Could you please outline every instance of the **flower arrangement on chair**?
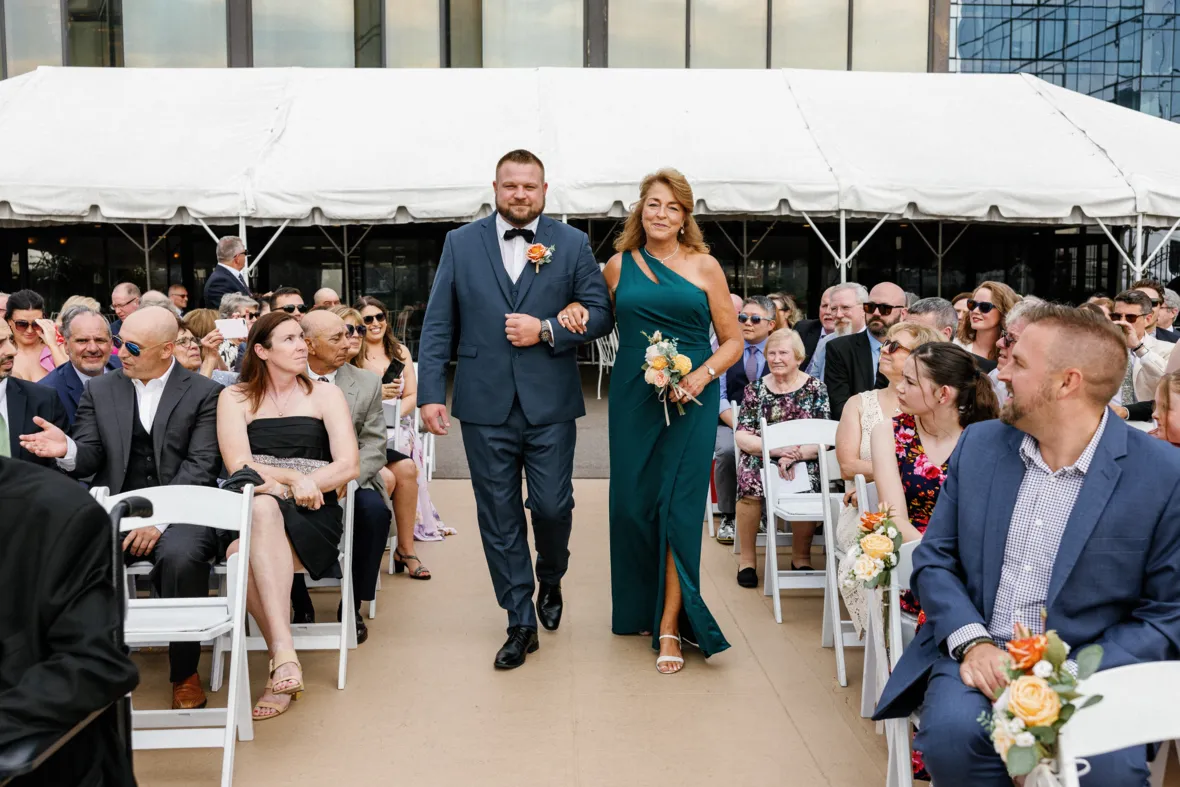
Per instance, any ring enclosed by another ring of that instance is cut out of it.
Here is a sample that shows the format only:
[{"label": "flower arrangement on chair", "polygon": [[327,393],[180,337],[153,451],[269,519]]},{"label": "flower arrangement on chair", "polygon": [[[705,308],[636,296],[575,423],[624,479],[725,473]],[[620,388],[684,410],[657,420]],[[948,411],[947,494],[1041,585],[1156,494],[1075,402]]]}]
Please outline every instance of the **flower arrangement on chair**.
[{"label": "flower arrangement on chair", "polygon": [[1027,776],[1025,787],[1056,787],[1059,783],[1056,777],[1058,739],[1061,729],[1077,711],[1095,704],[1103,698],[1099,694],[1084,698],[1077,690],[1077,683],[1090,677],[1098,670],[1103,656],[1102,646],[1094,644],[1082,649],[1076,659],[1076,674],[1068,665],[1069,646],[1052,630],[1035,636],[1025,626],[1016,623],[1014,638],[1006,644],[1011,663],[1007,670],[1010,682],[994,703],[992,713],[982,713],[978,721],[989,730],[994,747],[1005,763],[1010,776]]},{"label": "flower arrangement on chair", "polygon": [[851,568],[843,581],[846,587],[853,587],[858,581],[867,589],[888,587],[891,570],[898,565],[898,555],[903,539],[892,518],[892,510],[888,504],[882,503],[877,512],[867,512],[862,515],[860,525],[861,534],[847,555]]}]

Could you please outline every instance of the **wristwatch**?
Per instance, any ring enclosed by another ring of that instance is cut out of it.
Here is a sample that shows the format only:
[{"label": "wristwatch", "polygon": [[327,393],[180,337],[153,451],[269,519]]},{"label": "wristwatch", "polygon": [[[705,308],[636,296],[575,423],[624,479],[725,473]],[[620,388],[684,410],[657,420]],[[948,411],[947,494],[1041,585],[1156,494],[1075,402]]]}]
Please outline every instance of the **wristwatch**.
[{"label": "wristwatch", "polygon": [[716,372],[712,366],[705,364],[703,368],[704,368],[713,380],[717,377]]},{"label": "wristwatch", "polygon": [[553,335],[551,326],[548,320],[541,321],[540,336],[540,340],[552,346],[553,344]]},{"label": "wristwatch", "polygon": [[980,644],[994,644],[993,638],[981,636],[970,640],[960,645],[952,651],[952,656],[956,661],[961,663],[971,649]]}]

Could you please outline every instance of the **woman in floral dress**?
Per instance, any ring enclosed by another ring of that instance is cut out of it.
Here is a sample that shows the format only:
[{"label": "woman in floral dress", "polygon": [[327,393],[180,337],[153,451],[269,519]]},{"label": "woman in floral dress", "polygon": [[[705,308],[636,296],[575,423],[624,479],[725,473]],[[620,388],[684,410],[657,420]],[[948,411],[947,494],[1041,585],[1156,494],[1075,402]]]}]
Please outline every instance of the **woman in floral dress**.
[{"label": "woman in floral dress", "polygon": [[[874,429],[871,441],[873,469],[880,501],[892,508],[894,521],[905,541],[920,540],[928,525],[947,473],[947,463],[964,428],[973,423],[998,417],[997,399],[986,374],[982,373],[971,354],[959,346],[948,343],[928,343],[915,349],[905,363],[902,380],[897,386],[900,415]],[[901,598],[902,613],[917,617],[917,626],[925,620],[913,594],[908,591]],[[914,778],[926,779],[920,753],[913,751]]]},{"label": "woman in floral dress", "polygon": [[[757,587],[756,554],[756,534],[761,517],[764,494],[762,483],[762,450],[760,422],[764,417],[768,425],[799,419],[828,419],[830,415],[829,399],[825,384],[800,370],[800,364],[805,355],[802,341],[794,330],[780,329],[769,335],[765,348],[767,375],[747,385],[739,412],[735,440],[741,453],[737,471],[737,522],[741,552],[737,580],[742,587]],[[806,467],[812,491],[820,491],[816,446],[790,446],[771,451],[771,457],[778,460],[778,471],[783,478],[789,479]],[[793,541],[791,570],[811,570],[811,541],[817,524],[812,522],[792,522]]]}]

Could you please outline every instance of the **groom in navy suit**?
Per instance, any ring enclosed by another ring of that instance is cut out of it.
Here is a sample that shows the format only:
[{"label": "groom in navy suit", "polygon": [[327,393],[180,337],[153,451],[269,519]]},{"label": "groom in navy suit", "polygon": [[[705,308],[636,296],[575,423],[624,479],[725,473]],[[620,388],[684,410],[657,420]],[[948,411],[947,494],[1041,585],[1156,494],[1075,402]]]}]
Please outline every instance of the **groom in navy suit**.
[{"label": "groom in navy suit", "polygon": [[[1101,668],[1180,658],[1180,451],[1128,426],[1106,407],[1126,373],[1125,341],[1107,319],[1067,307],[1044,304],[1027,313],[1028,323],[999,377],[1013,391],[1001,420],[973,424],[961,436],[927,531],[914,556],[913,582],[927,621],[898,663],[881,697],[876,718],[905,717],[921,706],[920,729],[914,741],[935,784],[1012,787],[1005,768],[977,718],[1006,685],[1004,646],[1018,622],[1037,634],[1054,628],[1074,654],[1094,642],[1105,649]],[[1116,787],[1147,784],[1146,747],[1140,746],[1090,758],[1091,771],[1082,784]]]},{"label": "groom in navy suit", "polygon": [[[446,368],[456,339],[458,360],[453,397],[453,415],[460,421],[476,499],[481,538],[498,602],[508,613],[508,639],[495,658],[496,668],[516,668],[538,647],[537,620],[549,631],[558,628],[563,607],[560,583],[568,565],[568,546],[573,510],[572,472],[576,432],[574,420],[586,414],[575,351],[579,345],[610,333],[614,324],[611,299],[585,233],[542,215],[547,187],[542,161],[525,149],[507,153],[496,166],[495,214],[447,234],[425,317],[420,348],[418,400],[427,429],[440,436],[450,428],[446,412]],[[587,331],[580,335],[564,328],[555,315],[576,300],[590,311]],[[522,467],[527,479],[537,557],[535,572],[540,588],[534,610],[534,579],[520,479]]]}]

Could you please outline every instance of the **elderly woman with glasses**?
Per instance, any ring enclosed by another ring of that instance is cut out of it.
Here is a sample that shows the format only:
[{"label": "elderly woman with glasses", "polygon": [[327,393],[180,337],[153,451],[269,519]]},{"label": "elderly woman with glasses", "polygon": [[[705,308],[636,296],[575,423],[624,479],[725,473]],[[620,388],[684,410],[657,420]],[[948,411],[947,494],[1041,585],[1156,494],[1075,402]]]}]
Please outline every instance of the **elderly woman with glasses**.
[{"label": "elderly woman with glasses", "polygon": [[68,354],[63,344],[58,341],[58,335],[54,321],[45,318],[45,303],[43,297],[34,291],[25,289],[9,295],[6,318],[17,350],[12,374],[15,378],[37,383],[58,366],[68,361]]},{"label": "elderly woman with glasses", "polygon": [[978,286],[966,302],[967,318],[961,325],[955,343],[975,355],[982,371],[989,372],[996,367],[999,351],[997,344],[1004,329],[1007,314],[1021,299],[1007,284],[986,280]]},{"label": "elderly woman with glasses", "polygon": [[[873,480],[870,438],[875,427],[900,413],[896,387],[902,380],[904,362],[916,348],[927,343],[945,341],[943,333],[920,323],[903,321],[889,328],[882,346],[878,371],[890,381],[887,387],[860,393],[849,400],[842,413],[836,437],[836,455],[843,479],[850,480],[862,474],[868,482]],[[854,494],[849,491],[837,525],[836,538],[839,555],[845,555],[859,537],[859,518]],[[866,592],[859,585],[840,588],[858,634],[863,631],[867,623],[868,608]],[[843,577],[846,573],[843,566],[838,575]]]}]

